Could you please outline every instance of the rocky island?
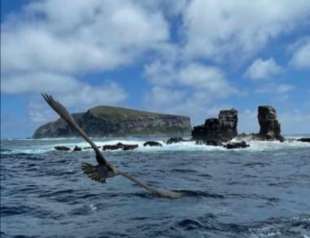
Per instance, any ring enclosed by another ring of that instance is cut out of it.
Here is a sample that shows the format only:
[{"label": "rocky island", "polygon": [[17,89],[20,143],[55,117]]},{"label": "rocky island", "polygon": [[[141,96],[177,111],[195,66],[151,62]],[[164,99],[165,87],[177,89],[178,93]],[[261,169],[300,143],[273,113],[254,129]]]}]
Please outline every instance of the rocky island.
[{"label": "rocky island", "polygon": [[[72,114],[79,125],[89,134],[94,137],[107,136],[126,136],[130,135],[159,136],[173,136],[165,141],[147,141],[142,144],[125,144],[121,142],[99,146],[98,148],[104,150],[134,150],[140,147],[161,147],[172,144],[184,142],[194,142],[201,145],[202,144],[223,147],[227,149],[235,149],[246,148],[250,146],[249,141],[278,141],[282,142],[285,140],[281,133],[281,127],[277,117],[276,110],[271,106],[265,105],[257,107],[257,120],[260,127],[259,132],[247,134],[244,133],[238,134],[238,111],[232,108],[220,111],[217,118],[207,118],[204,124],[196,126],[191,130],[190,120],[188,117],[155,113],[139,111],[130,109],[102,106],[93,108],[84,113],[80,113]],[[58,137],[77,136],[61,119],[44,125],[37,129],[33,136],[34,138],[51,137]],[[82,148],[78,146],[72,148],[62,145],[53,147],[57,151],[79,151],[92,148],[86,147]],[[296,141],[305,142],[310,142],[310,138],[300,138]],[[192,136],[188,137],[190,131]],[[187,139],[182,138],[187,135]]]},{"label": "rocky island", "polygon": [[192,135],[193,140],[211,145],[219,145],[223,142],[229,141],[238,135],[237,127],[238,121],[238,112],[234,108],[229,110],[221,110],[219,114],[218,118],[208,118],[203,125],[200,125],[193,128]]},{"label": "rocky island", "polygon": [[238,126],[238,111],[234,109],[225,110],[221,110],[219,113],[218,118],[210,118],[206,119],[204,125],[195,126],[192,131],[192,139],[196,141],[196,143],[203,143],[209,145],[223,145],[227,148],[231,148],[240,147],[244,148],[248,146],[245,142],[240,143],[240,142],[225,144],[235,138],[240,141],[243,140],[271,140],[284,141],[284,138],[281,134],[281,128],[280,124],[278,120],[276,110],[271,106],[265,105],[263,106],[258,106],[258,112],[257,117],[260,128],[260,130],[258,133],[246,134],[238,134],[237,128]]},{"label": "rocky island", "polygon": [[[146,136],[150,135],[155,136],[183,136],[190,135],[191,131],[191,122],[189,117],[141,111],[126,108],[106,106],[98,106],[93,108],[92,108],[83,113],[76,113],[72,114],[73,117],[77,122],[81,128],[85,130],[87,134],[93,137],[115,136]],[[33,135],[33,138],[44,138],[67,137],[74,137],[78,135],[75,132],[71,130],[69,126],[61,119],[43,125],[36,130]]]}]

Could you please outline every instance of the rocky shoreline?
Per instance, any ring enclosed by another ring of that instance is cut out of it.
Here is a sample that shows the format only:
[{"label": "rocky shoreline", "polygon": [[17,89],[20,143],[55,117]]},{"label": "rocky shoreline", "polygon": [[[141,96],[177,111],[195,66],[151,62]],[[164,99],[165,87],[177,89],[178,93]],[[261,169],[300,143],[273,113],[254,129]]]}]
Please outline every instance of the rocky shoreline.
[{"label": "rocky shoreline", "polygon": [[[257,118],[260,129],[258,133],[244,134],[238,134],[238,111],[235,109],[221,110],[217,118],[207,118],[204,124],[196,126],[192,129],[191,138],[189,139],[185,139],[181,137],[172,137],[165,142],[168,145],[183,142],[194,142],[200,145],[202,144],[223,147],[227,149],[235,149],[246,148],[250,146],[247,142],[252,140],[263,141],[275,141],[284,142],[285,140],[281,133],[281,126],[277,116],[276,110],[271,106],[266,105],[264,106],[259,106],[257,110],[258,111]],[[125,151],[137,149],[140,145],[136,144],[124,144],[120,142],[112,145],[105,145],[99,148],[104,151],[111,150],[123,150]],[[55,146],[55,150],[62,151],[81,151],[85,149],[89,149],[90,147],[83,148],[76,146],[72,148],[64,146]],[[164,146],[160,142],[154,141],[145,141],[142,146],[151,146],[160,147]],[[296,140],[301,142],[310,143],[310,138],[301,138]]]}]

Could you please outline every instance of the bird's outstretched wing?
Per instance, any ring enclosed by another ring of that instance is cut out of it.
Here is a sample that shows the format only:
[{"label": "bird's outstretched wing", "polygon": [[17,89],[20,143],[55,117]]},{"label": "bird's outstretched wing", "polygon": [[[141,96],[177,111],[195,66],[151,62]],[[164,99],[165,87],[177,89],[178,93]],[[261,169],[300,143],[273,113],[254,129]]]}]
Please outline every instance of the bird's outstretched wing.
[{"label": "bird's outstretched wing", "polygon": [[67,122],[69,126],[80,134],[91,146],[94,150],[96,154],[96,159],[99,165],[103,165],[113,172],[116,172],[114,167],[106,160],[98,148],[95,144],[88,136],[79,126],[64,106],[60,103],[53,99],[53,97],[47,94],[42,94],[42,96],[49,105],[61,118]]},{"label": "bird's outstretched wing", "polygon": [[91,146],[95,150],[96,154],[96,159],[99,165],[98,166],[94,166],[86,163],[82,164],[82,170],[92,179],[98,182],[105,182],[105,179],[117,175],[121,175],[126,178],[137,184],[138,186],[142,187],[147,191],[152,194],[156,196],[170,198],[177,198],[181,197],[181,193],[171,191],[159,190],[153,188],[133,177],[124,172],[118,171],[105,159],[96,145],[78,125],[73,118],[62,104],[54,100],[52,96],[45,94],[41,94],[45,100],[56,113],[64,120],[68,123],[70,127],[78,132]]}]

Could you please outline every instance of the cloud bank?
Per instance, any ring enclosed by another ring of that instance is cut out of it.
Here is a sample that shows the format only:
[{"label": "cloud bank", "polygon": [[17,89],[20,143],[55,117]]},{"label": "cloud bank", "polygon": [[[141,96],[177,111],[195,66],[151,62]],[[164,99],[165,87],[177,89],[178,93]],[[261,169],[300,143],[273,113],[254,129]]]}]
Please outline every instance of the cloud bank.
[{"label": "cloud bank", "polygon": [[[256,103],[253,95],[258,95],[259,102],[270,102],[259,95],[276,93],[288,99],[289,94],[299,89],[294,83],[280,79],[292,68],[297,71],[309,70],[310,46],[309,35],[302,34],[295,38],[293,33],[310,26],[310,1],[306,0],[257,1],[251,2],[240,0],[217,1],[211,0],[183,0],[177,1],[151,0],[147,1],[137,0],[75,0],[73,5],[71,0],[43,0],[28,2],[20,12],[6,17],[1,25],[1,91],[6,95],[36,95],[41,92],[49,92],[58,97],[70,108],[82,109],[99,104],[125,105],[134,93],[122,82],[123,78],[103,77],[95,82],[88,78],[95,74],[99,75],[139,66],[140,72],[130,78],[140,77],[145,83],[145,94],[140,106],[152,110],[186,114],[193,116],[195,122],[215,113],[220,107],[228,107],[240,103],[246,112],[251,105],[244,102],[248,100]],[[287,45],[287,60],[278,60],[283,56],[267,50],[281,37],[293,38]],[[38,97],[32,97],[28,107],[31,117],[37,122],[49,119],[46,113],[37,114]],[[125,77],[130,76],[118,74]]]}]

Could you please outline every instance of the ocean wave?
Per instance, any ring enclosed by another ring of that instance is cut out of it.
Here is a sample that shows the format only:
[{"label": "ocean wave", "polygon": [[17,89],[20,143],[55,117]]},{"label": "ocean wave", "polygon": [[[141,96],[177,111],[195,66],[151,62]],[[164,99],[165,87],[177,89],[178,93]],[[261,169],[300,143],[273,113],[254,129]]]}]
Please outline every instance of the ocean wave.
[{"label": "ocean wave", "polygon": [[[119,140],[113,139],[111,140],[99,139],[94,141],[98,146],[113,145],[118,143],[129,144],[137,144],[138,148],[131,151],[127,151],[123,152],[121,149],[108,152],[118,152],[122,151],[123,153],[142,152],[150,153],[155,152],[168,151],[218,151],[227,152],[232,151],[220,146],[203,145],[199,145],[192,141],[183,142],[172,144],[166,144],[164,140],[155,140],[163,145],[162,147],[154,146],[144,146],[144,140],[133,140],[123,139]],[[67,140],[57,140],[51,139],[49,143],[31,145],[31,142],[28,146],[24,146],[12,148],[2,148],[1,154],[14,154],[18,153],[35,154],[45,153],[55,151],[53,147],[61,145],[72,148],[76,146],[83,148],[86,152],[87,150],[91,151],[90,147],[86,142]],[[284,142],[272,141],[256,141],[250,140],[246,142],[251,146],[247,148],[233,149],[233,151],[242,151],[251,152],[277,150],[289,149],[304,148],[310,148],[310,143],[301,142],[291,139]]]}]

